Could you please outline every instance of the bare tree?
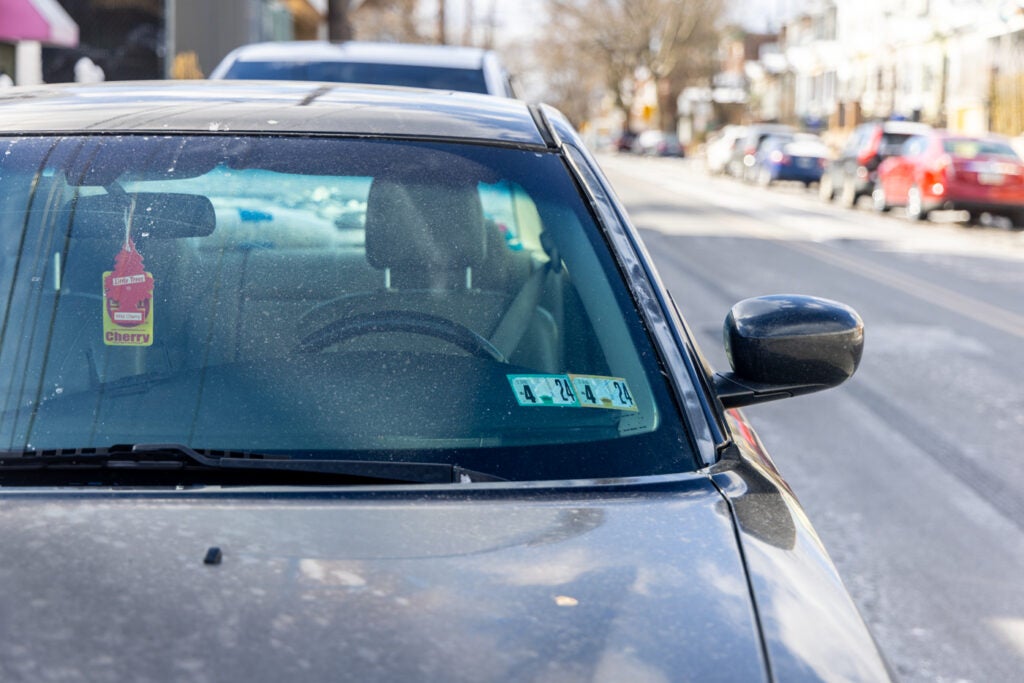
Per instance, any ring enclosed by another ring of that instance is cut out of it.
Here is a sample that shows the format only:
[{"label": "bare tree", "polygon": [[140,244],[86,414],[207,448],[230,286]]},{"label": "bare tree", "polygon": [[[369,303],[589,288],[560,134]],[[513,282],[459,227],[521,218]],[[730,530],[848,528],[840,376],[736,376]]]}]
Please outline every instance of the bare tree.
[{"label": "bare tree", "polygon": [[[578,81],[589,80],[595,73],[620,109],[628,112],[633,104],[633,85],[637,74],[646,73],[655,81],[658,95],[659,127],[673,131],[677,114],[676,101],[683,87],[709,77],[714,67],[717,38],[716,25],[723,12],[723,0],[546,0],[549,18],[544,44],[549,51],[566,53],[559,65],[559,70],[575,69]],[[544,59],[549,65],[554,60]]]},{"label": "bare tree", "polygon": [[355,34],[359,39],[397,42],[416,43],[428,42],[429,37],[422,34],[418,22],[418,0],[364,0],[360,3],[356,2],[356,9],[350,12]]},{"label": "bare tree", "polygon": [[575,126],[580,127],[591,115],[596,103],[600,101],[605,90],[606,80],[599,70],[579,67],[586,65],[579,61],[579,55],[576,47],[565,42],[551,41],[542,41],[533,56],[538,62],[544,73],[544,89],[547,93],[544,99],[558,108]]}]

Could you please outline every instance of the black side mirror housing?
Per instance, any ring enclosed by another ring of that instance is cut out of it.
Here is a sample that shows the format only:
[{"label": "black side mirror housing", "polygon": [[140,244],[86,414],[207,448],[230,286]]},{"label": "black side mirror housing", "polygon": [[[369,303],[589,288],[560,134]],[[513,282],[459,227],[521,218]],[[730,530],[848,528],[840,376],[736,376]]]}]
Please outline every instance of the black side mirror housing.
[{"label": "black side mirror housing", "polygon": [[864,336],[863,322],[855,310],[844,304],[826,299],[800,295],[774,295],[743,300],[733,306],[724,323],[724,344],[733,372],[715,374],[714,387],[724,407],[735,408],[810,393],[837,386],[853,375],[861,359]]}]

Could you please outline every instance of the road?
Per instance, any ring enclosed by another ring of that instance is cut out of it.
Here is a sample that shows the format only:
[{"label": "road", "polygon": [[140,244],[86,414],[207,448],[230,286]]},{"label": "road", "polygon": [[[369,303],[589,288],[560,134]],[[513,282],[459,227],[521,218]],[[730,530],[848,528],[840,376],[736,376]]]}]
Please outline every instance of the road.
[{"label": "road", "polygon": [[745,409],[785,476],[794,487],[888,659],[904,682],[1024,681],[1024,233],[993,227],[969,228],[952,222],[912,223],[903,218],[878,215],[865,206],[853,211],[827,205],[801,186],[762,188],[707,176],[698,160],[646,159],[620,155],[598,156],[712,365],[729,368],[721,343],[721,324],[732,303],[759,294],[791,292],[820,295],[853,305],[866,321],[865,354],[857,376],[836,390]]}]

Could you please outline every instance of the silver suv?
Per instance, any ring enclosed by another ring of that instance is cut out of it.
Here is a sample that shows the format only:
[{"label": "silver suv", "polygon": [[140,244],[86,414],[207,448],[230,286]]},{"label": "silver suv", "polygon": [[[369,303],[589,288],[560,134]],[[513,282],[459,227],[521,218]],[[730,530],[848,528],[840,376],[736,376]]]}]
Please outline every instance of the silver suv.
[{"label": "silver suv", "polygon": [[211,73],[210,79],[242,79],[328,81],[401,86],[470,92],[508,97],[516,96],[508,73],[493,51],[470,47],[349,41],[341,43],[314,41],[253,43],[237,48],[228,54]]}]

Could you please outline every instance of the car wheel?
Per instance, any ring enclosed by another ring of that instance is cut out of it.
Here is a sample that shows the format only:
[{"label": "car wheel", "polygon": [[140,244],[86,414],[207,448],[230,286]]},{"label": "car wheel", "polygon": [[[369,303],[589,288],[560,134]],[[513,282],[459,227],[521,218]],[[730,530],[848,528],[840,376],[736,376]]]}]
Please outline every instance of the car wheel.
[{"label": "car wheel", "polygon": [[848,178],[844,180],[840,196],[840,201],[841,205],[847,208],[855,208],[857,201],[859,197],[856,191],[854,179]]},{"label": "car wheel", "polygon": [[834,200],[834,193],[831,175],[827,172],[821,176],[819,184],[819,196],[823,201],[830,202]]},{"label": "car wheel", "polygon": [[[966,223],[969,226],[981,226],[983,222],[982,220],[983,212],[975,211],[968,211],[968,217]],[[1014,216],[1010,216],[1011,220],[1013,220]]]},{"label": "car wheel", "polygon": [[1016,230],[1024,230],[1024,211],[1019,211],[1014,213],[1009,216],[1011,223],[1011,229]]},{"label": "car wheel", "polygon": [[923,209],[921,191],[919,187],[913,186],[908,191],[906,213],[909,219],[917,221],[922,221],[928,219],[928,212]]},{"label": "car wheel", "polygon": [[872,193],[872,204],[875,211],[881,213],[887,212],[891,209],[891,205],[887,201],[886,195],[884,189],[879,186],[874,189]]}]

